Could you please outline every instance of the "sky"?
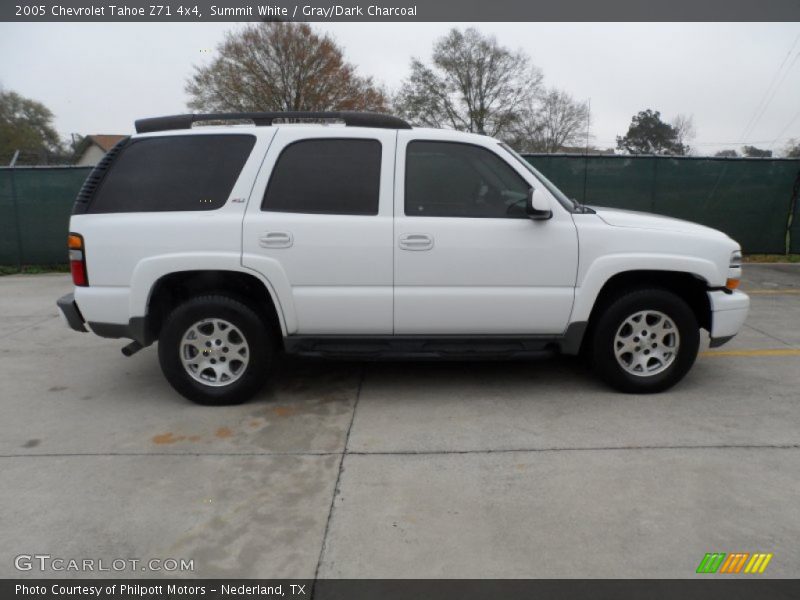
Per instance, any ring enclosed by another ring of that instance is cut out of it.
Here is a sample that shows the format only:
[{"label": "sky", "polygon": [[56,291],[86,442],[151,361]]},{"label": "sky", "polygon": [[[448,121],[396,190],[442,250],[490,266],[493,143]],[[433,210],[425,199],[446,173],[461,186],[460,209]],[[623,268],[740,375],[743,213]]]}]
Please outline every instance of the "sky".
[{"label": "sky", "polygon": [[[347,60],[393,92],[408,74],[411,56],[428,59],[434,41],[453,27],[474,26],[509,48],[525,51],[543,72],[545,85],[566,90],[578,100],[591,100],[593,144],[602,148],[615,146],[615,137],[626,132],[632,115],[647,108],[660,111],[666,121],[680,114],[693,116],[697,134],[692,145],[700,156],[749,144],[781,151],[789,138],[800,138],[800,23],[314,23],[314,29],[331,34],[344,49]],[[187,112],[184,85],[194,66],[209,63],[225,32],[243,26],[235,23],[1,23],[0,30],[0,86],[42,102],[54,112],[56,129],[65,137],[71,134],[131,134],[135,118]]]}]

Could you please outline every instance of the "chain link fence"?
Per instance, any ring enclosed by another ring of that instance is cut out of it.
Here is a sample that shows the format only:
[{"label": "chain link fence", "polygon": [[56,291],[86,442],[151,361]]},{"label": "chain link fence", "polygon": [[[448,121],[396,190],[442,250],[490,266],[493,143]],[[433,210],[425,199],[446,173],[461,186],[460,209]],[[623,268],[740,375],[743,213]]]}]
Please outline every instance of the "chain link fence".
[{"label": "chain link fence", "polygon": [[775,253],[800,252],[800,218],[796,218],[800,180],[800,159],[772,159],[581,155],[528,154],[524,157],[569,196],[585,204],[649,212],[688,220],[721,230],[739,242],[746,253]]},{"label": "chain link fence", "polygon": [[[723,231],[741,243],[746,253],[773,253],[800,252],[800,200],[800,159],[734,159],[679,157],[642,157],[597,155],[529,155],[525,157],[568,195],[586,204],[652,212],[697,222]],[[74,198],[91,169],[87,167],[18,167],[0,169],[0,265],[19,266],[67,263],[66,240],[69,218]]]},{"label": "chain link fence", "polygon": [[79,189],[91,169],[87,167],[16,167],[12,168],[0,168],[0,265],[20,266],[25,265],[45,265],[67,263],[66,237],[72,205]]}]

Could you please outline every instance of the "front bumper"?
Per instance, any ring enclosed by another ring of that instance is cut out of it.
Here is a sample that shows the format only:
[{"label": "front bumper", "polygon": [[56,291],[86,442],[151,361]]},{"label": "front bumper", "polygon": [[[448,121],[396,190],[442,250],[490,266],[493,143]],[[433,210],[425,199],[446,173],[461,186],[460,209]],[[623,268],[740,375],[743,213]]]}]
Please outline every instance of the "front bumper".
[{"label": "front bumper", "polygon": [[750,300],[746,293],[736,290],[730,292],[718,290],[708,292],[711,309],[711,326],[710,335],[711,339],[710,346],[717,347],[732,339],[741,329],[744,324],[749,311]]},{"label": "front bumper", "polygon": [[57,305],[61,312],[62,316],[70,328],[76,331],[83,332],[87,332],[84,322],[84,319],[74,299],[74,293],[70,293],[63,296],[57,300]]}]

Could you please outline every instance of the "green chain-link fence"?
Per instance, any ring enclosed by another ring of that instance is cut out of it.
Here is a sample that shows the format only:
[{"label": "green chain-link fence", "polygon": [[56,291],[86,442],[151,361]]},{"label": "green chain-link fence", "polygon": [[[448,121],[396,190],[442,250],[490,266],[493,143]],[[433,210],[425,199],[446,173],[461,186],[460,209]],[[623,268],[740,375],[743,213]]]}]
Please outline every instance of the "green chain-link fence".
[{"label": "green chain-link fence", "polygon": [[66,238],[72,205],[79,189],[91,169],[84,167],[19,167],[0,169],[0,265],[55,264],[67,262]]},{"label": "green chain-link fence", "polygon": [[[693,221],[721,230],[742,244],[744,251],[750,253],[784,253],[787,249],[790,215],[797,212],[798,178],[800,174],[800,159],[728,159],[685,157],[580,156],[570,155],[526,155],[527,159],[566,194],[585,204],[651,212]],[[791,252],[800,251],[800,218],[795,218],[792,224]]]},{"label": "green chain-link fence", "polygon": [[[797,197],[800,190],[800,160],[772,159],[732,159],[610,156],[526,155],[527,159],[568,195],[588,204],[654,212],[698,222],[724,231],[740,242],[747,253],[771,253],[800,252],[800,202]],[[90,169],[85,167],[19,167],[0,169],[0,265],[54,264],[67,262],[66,235],[73,201]]]}]

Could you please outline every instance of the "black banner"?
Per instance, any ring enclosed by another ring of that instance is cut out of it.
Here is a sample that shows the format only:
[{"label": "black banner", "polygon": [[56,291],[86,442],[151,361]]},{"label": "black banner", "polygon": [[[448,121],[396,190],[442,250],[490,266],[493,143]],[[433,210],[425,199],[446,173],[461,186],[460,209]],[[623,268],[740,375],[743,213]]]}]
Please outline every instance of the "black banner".
[{"label": "black banner", "polygon": [[796,0],[674,0],[667,1],[640,0],[342,0],[341,4],[333,0],[85,0],[4,0],[0,5],[0,21],[53,22],[169,22],[250,21],[271,20],[335,22],[380,21],[433,22],[527,22],[590,21],[601,22],[668,21],[742,22],[755,21],[800,21],[800,2]]},{"label": "black banner", "polygon": [[0,598],[6,600],[27,598],[33,600],[97,599],[102,600],[156,600],[199,599],[210,600],[237,599],[260,600],[279,598],[298,600],[510,600],[539,598],[546,599],[619,600],[631,599],[732,600],[786,600],[800,598],[800,580],[709,577],[688,580],[378,580],[193,580],[76,580],[0,580]]}]

